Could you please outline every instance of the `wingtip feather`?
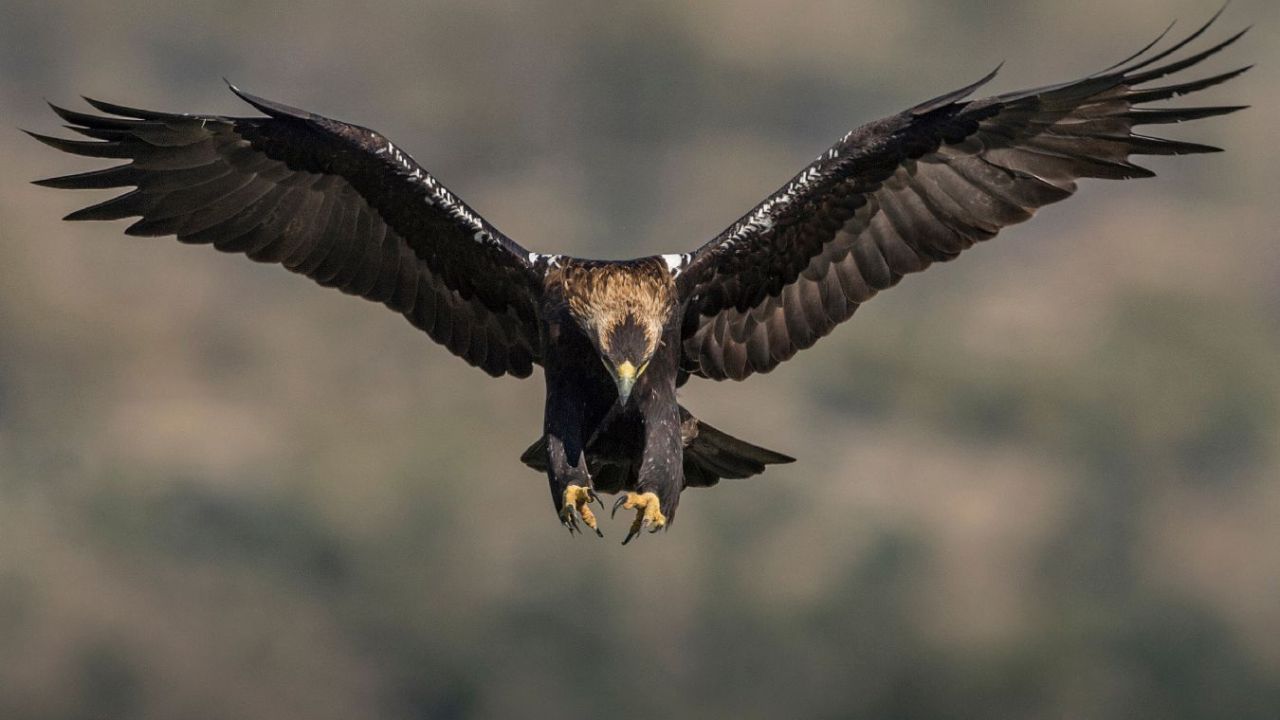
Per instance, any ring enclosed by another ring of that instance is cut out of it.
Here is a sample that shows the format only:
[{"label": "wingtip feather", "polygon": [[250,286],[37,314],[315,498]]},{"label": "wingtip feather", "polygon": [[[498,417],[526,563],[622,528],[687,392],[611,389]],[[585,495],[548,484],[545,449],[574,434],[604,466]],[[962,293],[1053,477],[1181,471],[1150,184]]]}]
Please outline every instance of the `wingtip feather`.
[{"label": "wingtip feather", "polygon": [[[1218,53],[1236,42],[1248,32],[1249,28],[1247,27],[1213,46],[1176,61],[1137,73],[1135,71],[1150,64],[1156,57],[1126,69],[1122,73],[1123,81],[1130,86],[1136,86],[1180,71],[1195,65]],[[1156,58],[1167,55],[1167,51]]]},{"label": "wingtip feather", "polygon": [[230,90],[239,98],[270,117],[289,118],[307,120],[312,118],[313,114],[307,111],[260,97],[243,90],[224,78]]},{"label": "wingtip feather", "polygon": [[75,185],[71,184],[71,178],[77,177],[74,175],[59,176],[39,179],[29,181],[31,184],[42,187],[61,189],[76,189]]},{"label": "wingtip feather", "polygon": [[1168,24],[1156,37],[1136,52],[1094,74],[1094,77],[1104,75],[1118,68],[1136,60],[1149,51],[1167,36],[1177,23],[1176,19]]},{"label": "wingtip feather", "polygon": [[1207,31],[1218,19],[1226,9],[1228,3],[1223,4],[1209,19],[1186,37],[1151,57],[1144,59],[1117,72],[1123,74],[1128,74],[1157,62],[1188,45]]},{"label": "wingtip feather", "polygon": [[119,142],[111,141],[104,142],[72,140],[50,136],[26,130],[21,130],[34,139],[46,145],[67,153],[87,157],[116,158],[123,158],[128,156]]},{"label": "wingtip feather", "polygon": [[116,104],[82,95],[82,99],[91,106],[102,112],[124,118],[129,118],[137,120],[160,120],[174,116],[172,114],[142,109]]},{"label": "wingtip feather", "polygon": [[1182,96],[1224,83],[1241,75],[1253,68],[1252,64],[1237,69],[1198,80],[1160,87],[1139,89],[1126,94],[1126,100],[1132,104],[1138,104],[1161,101]]},{"label": "wingtip feather", "polygon": [[909,112],[914,115],[922,115],[963,99],[970,95],[979,88],[985,85],[995,78],[1006,62],[1002,60],[989,72],[978,80],[970,84],[939,96],[911,108]]}]

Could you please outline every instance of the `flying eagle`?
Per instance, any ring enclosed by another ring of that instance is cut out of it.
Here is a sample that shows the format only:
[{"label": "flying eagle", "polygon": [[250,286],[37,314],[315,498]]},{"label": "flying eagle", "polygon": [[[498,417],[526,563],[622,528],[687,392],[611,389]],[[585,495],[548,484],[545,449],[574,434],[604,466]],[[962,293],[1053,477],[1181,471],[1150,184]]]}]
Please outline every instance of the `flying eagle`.
[{"label": "flying eagle", "polygon": [[677,389],[691,377],[740,380],[772,369],[833,330],[862,304],[906,276],[945,260],[1074,192],[1079,178],[1128,179],[1154,175],[1129,160],[1131,155],[1173,155],[1218,151],[1210,146],[1137,134],[1138,125],[1182,122],[1235,112],[1239,105],[1149,110],[1143,106],[1222,84],[1249,68],[1171,84],[1151,84],[1199,63],[1237,40],[1244,31],[1203,50],[1172,59],[1210,26],[1217,15],[1187,38],[1159,52],[1153,50],[1168,31],[1124,61],[1080,80],[976,100],[965,99],[996,74],[852,131],[724,232],[692,252],[620,261],[591,260],[529,251],[491,225],[388,139],[370,130],[230,89],[264,116],[246,117],[162,113],[85,99],[104,116],[53,107],[87,141],[32,135],[45,144],[76,155],[128,161],[111,168],[37,181],[42,186],[73,189],[133,187],[132,191],[67,215],[66,220],[139,219],[124,231],[131,236],[165,236],[277,264],[344,292],[384,304],[461,358],[494,376],[526,377],[541,365],[547,389],[542,437],[521,456],[526,465],[547,472],[555,512],[572,534],[582,522],[601,535],[591,504],[599,493],[621,494],[615,505],[637,513],[624,544],[644,529],[656,531],[672,523],[682,490],[753,475],[792,458],[734,438],[695,418],[677,402]]}]

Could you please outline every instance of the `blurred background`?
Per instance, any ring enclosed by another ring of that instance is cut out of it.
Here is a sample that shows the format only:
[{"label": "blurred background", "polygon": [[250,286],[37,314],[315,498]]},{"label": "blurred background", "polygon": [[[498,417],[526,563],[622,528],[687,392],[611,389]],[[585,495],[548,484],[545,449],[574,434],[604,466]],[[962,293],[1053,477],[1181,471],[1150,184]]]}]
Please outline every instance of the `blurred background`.
[{"label": "blurred background", "polygon": [[1229,148],[1219,155],[1144,160],[1160,177],[1138,183],[1087,182],[1077,197],[880,297],[833,336],[773,373],[742,384],[689,383],[683,403],[723,430],[800,458],[761,477],[688,492],[672,532],[619,548],[625,522],[606,523],[607,540],[568,536],[553,516],[544,480],[516,460],[541,429],[542,381],[493,380],[446,353],[394,314],[271,267],[162,239],[123,237],[124,223],[66,224],[57,218],[107,195],[37,189],[27,181],[99,166],[34,144],[15,128],[57,132],[43,99],[82,109],[78,94],[171,111],[252,114],[222,86],[224,75],[252,92],[382,130],[504,231],[536,250],[615,258],[687,250],[719,232],[852,127],[966,83],[1007,59],[993,92],[1080,77],[1129,54],[1176,17],[1184,33],[1215,11],[1216,0],[1010,2],[671,0],[617,5],[586,2],[34,2],[7,0],[0,9],[0,656],[0,718],[717,717],[1278,719],[1280,707],[1280,244],[1277,240],[1279,3],[1237,0],[1211,37],[1254,23],[1253,33],[1193,76],[1257,62],[1254,72],[1193,98],[1192,104],[1253,104],[1249,112],[1161,131]]}]

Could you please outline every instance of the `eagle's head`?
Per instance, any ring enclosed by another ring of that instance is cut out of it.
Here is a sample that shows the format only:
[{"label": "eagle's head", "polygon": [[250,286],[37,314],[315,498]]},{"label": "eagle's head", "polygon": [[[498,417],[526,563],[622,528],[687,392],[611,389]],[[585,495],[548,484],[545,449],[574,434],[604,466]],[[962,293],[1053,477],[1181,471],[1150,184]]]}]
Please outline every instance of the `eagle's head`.
[{"label": "eagle's head", "polygon": [[645,260],[580,267],[578,272],[565,274],[564,287],[570,313],[593,343],[604,365],[616,383],[620,403],[625,405],[636,383],[645,372],[662,343],[663,331],[674,314],[676,293],[671,276],[662,261]]}]

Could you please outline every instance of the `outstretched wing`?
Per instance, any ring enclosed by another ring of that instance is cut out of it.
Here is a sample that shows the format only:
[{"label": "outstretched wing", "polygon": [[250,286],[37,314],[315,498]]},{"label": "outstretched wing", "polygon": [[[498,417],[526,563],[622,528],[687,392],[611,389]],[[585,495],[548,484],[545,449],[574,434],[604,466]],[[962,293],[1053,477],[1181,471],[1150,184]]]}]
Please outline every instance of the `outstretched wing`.
[{"label": "outstretched wing", "polygon": [[211,244],[221,251],[242,253],[256,261],[278,263],[323,285],[387,305],[458,356],[494,375],[528,376],[540,356],[535,311],[542,284],[528,252],[487,223],[400,150],[376,132],[248,95],[233,87],[233,91],[268,117],[240,118],[161,113],[87,100],[110,118],[53,107],[72,129],[97,141],[76,141],[31,134],[45,144],[76,155],[130,160],[126,165],[36,182],[44,186],[72,189],[134,187],[130,192],[67,215],[67,220],[106,220],[141,217],[124,232],[142,236],[175,235],[181,242]]},{"label": "outstretched wing", "polygon": [[1162,65],[1157,64],[1201,35],[1214,19],[1189,37],[1152,57],[1141,59],[1163,36],[1117,66],[1075,82],[972,101],[962,100],[992,77],[848,133],[806,169],[727,230],[686,259],[677,279],[683,297],[689,299],[683,325],[682,372],[708,378],[740,380],[756,372],[767,372],[824,336],[875,294],[936,261],[947,261],[1008,225],[1029,219],[1037,208],[1072,195],[1081,177],[1121,179],[1152,176],[1151,172],[1128,161],[1129,155],[1211,152],[1217,148],[1132,133],[1137,125],[1178,122],[1225,114],[1241,107],[1204,107],[1160,110],[1135,108],[1139,104],[1172,98],[1230,80],[1248,67],[1190,82],[1157,87],[1141,86],[1201,62],[1239,38],[1242,32],[1208,49]]}]

